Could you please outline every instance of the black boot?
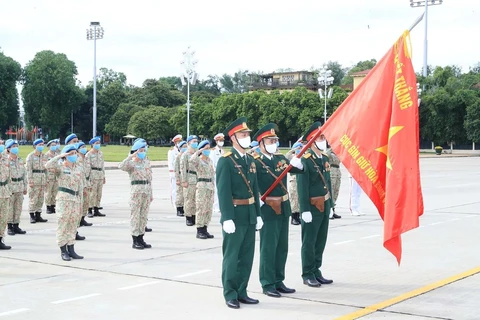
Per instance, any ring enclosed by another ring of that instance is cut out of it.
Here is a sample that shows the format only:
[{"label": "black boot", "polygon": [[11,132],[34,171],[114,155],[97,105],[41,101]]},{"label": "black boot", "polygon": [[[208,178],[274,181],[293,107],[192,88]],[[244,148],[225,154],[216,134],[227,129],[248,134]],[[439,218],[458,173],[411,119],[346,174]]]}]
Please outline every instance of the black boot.
[{"label": "black boot", "polygon": [[145,232],[152,232],[153,231],[150,227],[149,229],[146,225],[145,230]]},{"label": "black boot", "polygon": [[53,206],[49,205],[47,205],[46,207],[47,211],[46,209],[46,214],[51,214],[55,213],[53,211]]},{"label": "black boot", "polygon": [[292,212],[291,223],[293,225],[299,225],[300,223],[299,214],[298,212],[294,212],[293,214]]},{"label": "black boot", "polygon": [[196,223],[196,216],[194,215],[192,215],[192,222],[194,226]]},{"label": "black boot", "polygon": [[52,213],[56,213],[56,205],[52,205],[51,207],[52,211]]},{"label": "black boot", "polygon": [[75,240],[81,241],[87,239],[83,236],[80,236],[77,231],[76,235]]},{"label": "black boot", "polygon": [[83,215],[80,222],[80,226],[92,226],[92,223],[89,223],[86,221],[84,216]]},{"label": "black boot", "polygon": [[92,209],[93,208],[89,208],[88,210],[88,214],[86,215],[90,218],[93,218],[94,216]]},{"label": "black boot", "polygon": [[106,215],[100,212],[98,207],[94,207],[93,210],[94,208],[94,216],[105,217]]},{"label": "black boot", "polygon": [[182,209],[184,208],[180,207],[177,207],[177,216],[182,217],[184,216],[184,213],[181,211],[183,211]]},{"label": "black boot", "polygon": [[32,212],[30,214],[29,212],[30,218],[30,223],[34,224],[36,223],[36,219],[35,214],[36,213]]},{"label": "black boot", "polygon": [[204,227],[197,227],[197,231],[196,238],[201,239],[206,239],[208,238],[207,235],[204,231]]},{"label": "black boot", "polygon": [[3,243],[2,237],[0,237],[0,250],[7,250],[11,249],[11,246],[8,246]]},{"label": "black boot", "polygon": [[186,225],[188,226],[192,226],[194,225],[193,218],[194,217],[188,217],[187,215],[186,220]]},{"label": "black boot", "polygon": [[17,224],[13,224],[13,230],[15,233],[16,234],[26,234],[26,231],[25,231],[20,228],[18,222]]},{"label": "black boot", "polygon": [[103,207],[98,207],[99,210],[103,210]]},{"label": "black boot", "polygon": [[132,235],[133,242],[132,244],[132,248],[142,250],[144,249],[144,246],[140,243],[139,242],[138,236],[134,236]]},{"label": "black boot", "polygon": [[336,214],[335,212],[335,208],[332,208],[333,213],[332,218],[335,219],[340,219],[341,217],[341,216]]},{"label": "black boot", "polygon": [[62,260],[66,261],[70,261],[71,259],[71,258],[68,252],[67,251],[67,246],[65,245],[61,247],[60,248],[61,252],[61,256]]},{"label": "black boot", "polygon": [[43,219],[41,216],[41,212],[36,212],[35,214],[35,218],[36,222],[42,223],[45,222],[49,221],[47,219]]},{"label": "black boot", "polygon": [[144,240],[144,235],[140,235],[139,237],[138,235],[138,241],[144,248],[148,248],[147,249],[152,247],[151,245],[146,243]]},{"label": "black boot", "polygon": [[12,223],[8,223],[8,232],[7,230],[8,235],[12,236],[15,235],[14,227]]},{"label": "black boot", "polygon": [[68,245],[67,248],[69,256],[73,259],[83,259],[84,257],[77,254],[74,249],[74,245]]},{"label": "black boot", "polygon": [[207,229],[207,226],[205,226],[204,229],[205,234],[206,234],[208,239],[211,239],[215,237],[209,233]]}]

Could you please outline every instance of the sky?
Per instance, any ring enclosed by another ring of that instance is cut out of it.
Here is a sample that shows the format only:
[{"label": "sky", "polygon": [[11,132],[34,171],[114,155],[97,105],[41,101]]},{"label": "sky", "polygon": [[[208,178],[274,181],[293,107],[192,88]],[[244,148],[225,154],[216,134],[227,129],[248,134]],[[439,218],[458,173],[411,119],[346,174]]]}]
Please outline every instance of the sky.
[{"label": "sky", "polygon": [[[126,74],[128,83],[140,86],[145,79],[180,75],[184,70],[181,64],[183,53],[189,46],[195,51],[196,69],[201,79],[211,74],[232,74],[240,69],[254,71],[271,72],[280,68],[303,70],[321,66],[329,60],[340,62],[344,66],[350,66],[361,60],[380,59],[398,38],[423,12],[425,8],[410,8],[410,0],[341,0],[337,1],[315,0],[244,0],[240,1],[198,0],[169,1],[163,0],[110,1],[89,0],[0,0],[0,50],[24,66],[41,50],[51,50],[62,53],[75,62],[78,69],[78,78],[84,86],[93,79],[93,41],[86,40],[86,30],[92,21],[99,21],[104,29],[104,39],[97,40],[97,68],[106,67]],[[443,4],[429,7],[428,24],[428,65],[444,65],[454,64],[465,70],[480,61],[480,22],[480,0],[444,0]],[[424,20],[411,33],[414,69],[419,72],[423,66],[424,38]]]}]

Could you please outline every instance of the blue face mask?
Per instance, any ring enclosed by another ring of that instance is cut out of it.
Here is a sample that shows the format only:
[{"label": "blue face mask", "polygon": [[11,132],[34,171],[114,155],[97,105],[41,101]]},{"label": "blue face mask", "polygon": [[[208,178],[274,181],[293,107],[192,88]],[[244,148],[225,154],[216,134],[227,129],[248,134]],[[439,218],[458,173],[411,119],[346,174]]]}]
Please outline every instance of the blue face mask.
[{"label": "blue face mask", "polygon": [[5,146],[4,145],[0,145],[0,153],[4,152],[5,148]]},{"label": "blue face mask", "polygon": [[100,144],[94,144],[93,148],[94,146],[94,149],[99,150],[101,146]]},{"label": "blue face mask", "polygon": [[57,146],[51,146],[49,149],[54,152],[55,151],[57,150]]},{"label": "blue face mask", "polygon": [[19,150],[18,151],[18,147],[12,147],[10,150],[11,153],[15,155],[17,155]]},{"label": "blue face mask", "polygon": [[204,155],[207,157],[211,156],[210,155],[210,152],[212,151],[209,150],[203,150],[202,153]]},{"label": "blue face mask", "polygon": [[146,152],[138,152],[137,155],[139,159],[143,160],[145,158],[146,154]]},{"label": "blue face mask", "polygon": [[281,145],[280,144],[277,140],[276,144],[277,148]]},{"label": "blue face mask", "polygon": [[36,149],[37,151],[42,152],[44,150],[44,146],[37,146]]},{"label": "blue face mask", "polygon": [[190,145],[193,149],[197,149],[198,147],[198,143],[195,142],[195,143],[190,144]]},{"label": "blue face mask", "polygon": [[295,154],[299,154],[301,150],[297,150],[296,149]]},{"label": "blue face mask", "polygon": [[187,151],[187,148],[181,148],[181,152],[184,153]]},{"label": "blue face mask", "polygon": [[79,152],[83,154],[84,156],[87,152],[87,151],[86,147],[83,147],[79,149]]},{"label": "blue face mask", "polygon": [[76,154],[74,155],[67,156],[67,160],[72,163],[76,163],[77,159],[77,155]]}]

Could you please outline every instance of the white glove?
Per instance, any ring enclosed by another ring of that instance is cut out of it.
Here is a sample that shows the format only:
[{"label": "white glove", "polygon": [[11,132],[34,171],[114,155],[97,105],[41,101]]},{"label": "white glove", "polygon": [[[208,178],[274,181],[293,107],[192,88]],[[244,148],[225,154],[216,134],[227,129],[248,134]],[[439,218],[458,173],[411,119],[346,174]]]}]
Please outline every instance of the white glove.
[{"label": "white glove", "polygon": [[312,216],[311,212],[307,211],[308,212],[303,212],[302,215],[302,220],[306,223],[311,223],[312,221]]},{"label": "white glove", "polygon": [[260,230],[262,228],[264,223],[262,218],[260,217],[262,216],[258,216],[257,219],[256,230]]},{"label": "white glove", "polygon": [[223,229],[227,234],[231,234],[235,232],[236,228],[233,220],[227,220],[223,222]]},{"label": "white glove", "polygon": [[264,202],[260,199],[259,198],[260,206],[261,208],[264,204]]},{"label": "white glove", "polygon": [[302,160],[296,157],[294,157],[290,160],[290,164],[295,167],[301,170],[303,170],[303,165],[301,161]]},{"label": "white glove", "polygon": [[170,179],[171,178],[175,178],[175,172],[169,172]]}]

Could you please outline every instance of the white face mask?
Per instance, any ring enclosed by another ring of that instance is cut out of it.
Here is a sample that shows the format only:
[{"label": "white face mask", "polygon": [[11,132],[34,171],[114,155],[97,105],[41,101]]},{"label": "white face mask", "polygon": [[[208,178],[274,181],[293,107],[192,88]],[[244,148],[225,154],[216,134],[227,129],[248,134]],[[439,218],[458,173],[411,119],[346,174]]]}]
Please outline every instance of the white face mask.
[{"label": "white face mask", "polygon": [[277,146],[276,144],[273,144],[269,145],[265,145],[265,149],[268,153],[273,154],[277,151]]},{"label": "white face mask", "polygon": [[316,147],[321,150],[325,151],[327,148],[327,141],[325,140],[320,142],[315,141]]},{"label": "white face mask", "polygon": [[251,139],[249,135],[248,137],[247,137],[240,139],[237,138],[237,140],[240,146],[244,149],[246,149],[250,147]]},{"label": "white face mask", "polygon": [[219,147],[223,147],[224,143],[224,141],[218,141],[217,144]]}]

